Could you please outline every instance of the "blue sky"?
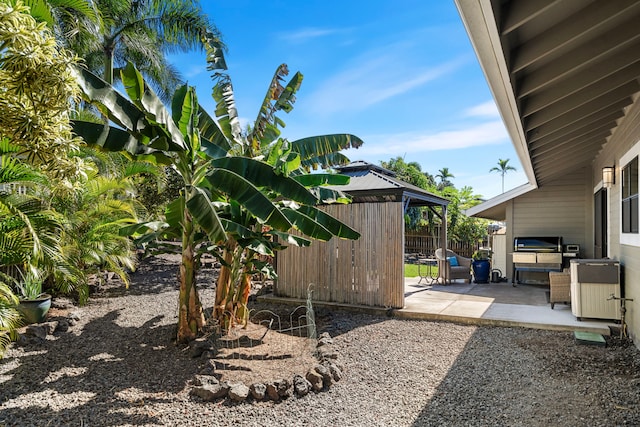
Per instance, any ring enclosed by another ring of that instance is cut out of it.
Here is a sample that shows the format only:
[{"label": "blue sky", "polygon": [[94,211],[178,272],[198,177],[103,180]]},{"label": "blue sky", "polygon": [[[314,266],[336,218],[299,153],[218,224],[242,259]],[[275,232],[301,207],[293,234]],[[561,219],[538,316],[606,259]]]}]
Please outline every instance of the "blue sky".
[{"label": "blue sky", "polygon": [[[221,32],[228,49],[226,57],[235,92],[239,116],[246,123],[253,121],[275,70],[280,63],[287,63],[291,76],[298,70],[305,76],[292,113],[279,115],[287,124],[281,135],[291,140],[309,136],[336,133],[353,133],[365,141],[361,149],[345,152],[351,160],[364,160],[375,164],[401,155],[408,162],[417,161],[423,170],[434,175],[445,166],[456,176],[452,180],[456,187],[471,186],[476,193],[488,198],[501,194],[501,174],[489,171],[502,157],[518,170],[505,175],[505,191],[525,183],[526,179],[518,158],[510,142],[455,6],[453,0],[338,1],[267,1],[237,0],[230,2],[203,0],[201,4]],[[212,82],[202,53],[171,57],[190,84],[196,86],[200,103],[212,113],[214,104],[211,98]]]}]

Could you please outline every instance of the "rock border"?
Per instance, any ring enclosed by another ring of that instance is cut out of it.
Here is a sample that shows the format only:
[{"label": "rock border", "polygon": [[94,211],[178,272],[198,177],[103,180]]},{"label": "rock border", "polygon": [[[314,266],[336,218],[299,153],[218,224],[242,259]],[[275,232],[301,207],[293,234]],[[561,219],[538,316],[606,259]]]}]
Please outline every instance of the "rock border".
[{"label": "rock border", "polygon": [[189,394],[208,402],[218,401],[225,399],[234,403],[267,401],[280,402],[294,396],[298,398],[304,397],[312,392],[317,393],[328,390],[333,384],[342,378],[344,369],[337,361],[338,355],[333,346],[333,340],[328,332],[324,332],[318,338],[315,355],[319,363],[302,375],[296,373],[292,379],[279,379],[264,383],[259,382],[248,385],[241,383],[232,383],[225,381],[221,381],[214,375],[215,369],[215,364],[212,360],[214,347],[210,342],[204,339],[196,340],[190,344],[191,357],[203,357],[208,359],[201,371],[192,381],[192,387]]}]

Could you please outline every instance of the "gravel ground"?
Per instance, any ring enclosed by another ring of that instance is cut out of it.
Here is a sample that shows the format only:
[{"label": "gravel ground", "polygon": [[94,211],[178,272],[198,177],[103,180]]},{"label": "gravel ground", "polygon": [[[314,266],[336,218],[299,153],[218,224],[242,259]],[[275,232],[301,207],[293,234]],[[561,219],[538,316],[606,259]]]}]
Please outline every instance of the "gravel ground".
[{"label": "gravel ground", "polygon": [[[128,292],[119,287],[92,298],[88,306],[75,309],[81,319],[66,332],[55,334],[42,343],[12,347],[0,364],[0,426],[129,426],[158,425],[181,426],[428,426],[590,426],[640,425],[640,353],[631,343],[609,338],[607,347],[576,344],[571,333],[492,327],[479,327],[438,322],[397,320],[385,317],[317,310],[318,329],[330,332],[344,368],[344,378],[327,391],[277,403],[268,402],[235,404],[224,402],[207,403],[189,395],[189,384],[202,362],[172,344],[177,314],[176,266],[167,259],[153,259],[132,276],[133,283]],[[206,306],[210,306],[214,295],[203,286],[202,295]],[[203,284],[212,278],[205,273],[201,279]]]}]

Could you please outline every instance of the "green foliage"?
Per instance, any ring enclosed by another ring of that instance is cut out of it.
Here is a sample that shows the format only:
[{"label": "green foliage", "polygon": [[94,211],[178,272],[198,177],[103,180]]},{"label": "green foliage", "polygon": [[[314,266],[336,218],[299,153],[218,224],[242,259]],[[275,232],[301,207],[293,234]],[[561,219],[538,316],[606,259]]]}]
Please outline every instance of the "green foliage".
[{"label": "green foliage", "polygon": [[165,102],[170,101],[173,93],[183,79],[175,66],[167,61],[166,54],[202,49],[201,36],[204,32],[218,32],[201,8],[198,0],[143,0],[94,0],[90,3],[96,10],[97,23],[91,16],[84,16],[78,13],[61,16],[58,22],[61,29],[66,35],[64,39],[67,47],[83,58],[88,68],[103,77],[106,82],[113,83],[120,79],[119,71],[126,66],[126,62],[132,62]]},{"label": "green foliage", "polygon": [[422,171],[419,163],[413,162],[406,163],[403,157],[390,158],[389,162],[381,161],[381,166],[396,173],[398,179],[426,190],[433,189],[435,186],[435,181],[432,175]]},{"label": "green foliage", "polygon": [[[454,178],[447,167],[441,168],[436,175],[440,182],[436,185],[433,176],[421,170],[420,164],[413,162],[406,163],[403,158],[397,157],[385,162],[381,162],[382,166],[396,173],[398,178],[449,200],[450,202],[447,208],[448,237],[453,241],[475,243],[481,241],[486,237],[488,220],[467,217],[463,212],[481,202],[479,195],[473,194],[472,188],[466,186],[458,190],[448,178]],[[431,229],[442,222],[427,208],[409,208],[405,214],[405,224],[408,229],[417,229],[425,226]]]},{"label": "green foliage", "polygon": [[43,284],[44,280],[43,273],[37,268],[29,268],[22,278],[17,280],[15,284],[17,292],[20,298],[24,300],[34,300],[40,297],[43,292]]},{"label": "green foliage", "polygon": [[5,351],[11,340],[16,338],[16,330],[21,324],[21,318],[20,314],[16,308],[19,301],[17,297],[12,291],[8,284],[4,282],[3,277],[0,276],[0,360],[4,355]]},{"label": "green foliage", "polygon": [[40,168],[56,176],[74,176],[81,167],[66,153],[78,149],[81,141],[72,135],[68,114],[70,103],[78,94],[78,85],[69,71],[69,67],[76,59],[58,46],[53,36],[43,23],[39,24],[28,14],[28,9],[18,4],[12,9],[5,3],[0,3],[0,44],[3,48],[0,52],[0,87],[2,91],[0,98],[0,138],[8,141],[18,149],[15,155]]}]

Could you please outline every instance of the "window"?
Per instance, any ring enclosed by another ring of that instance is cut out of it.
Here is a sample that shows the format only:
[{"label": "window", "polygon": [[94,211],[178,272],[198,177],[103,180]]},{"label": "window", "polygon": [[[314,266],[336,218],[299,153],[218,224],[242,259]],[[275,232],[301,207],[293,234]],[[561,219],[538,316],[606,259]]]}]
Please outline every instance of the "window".
[{"label": "window", "polygon": [[623,167],[622,174],[622,233],[628,233],[639,234],[639,221],[640,217],[638,187],[638,155]]}]

